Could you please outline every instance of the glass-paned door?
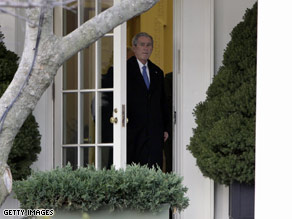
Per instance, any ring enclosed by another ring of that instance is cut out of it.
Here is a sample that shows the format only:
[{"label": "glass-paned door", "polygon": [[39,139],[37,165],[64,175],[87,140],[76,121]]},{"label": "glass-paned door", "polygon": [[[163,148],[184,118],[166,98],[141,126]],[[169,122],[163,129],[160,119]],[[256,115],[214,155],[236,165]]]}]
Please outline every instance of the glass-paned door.
[{"label": "glass-paned door", "polygon": [[[55,80],[56,88],[55,113],[57,114],[55,121],[55,133],[62,133],[56,134],[55,147],[56,166],[64,166],[69,162],[75,169],[81,166],[94,165],[97,169],[109,168],[114,164],[117,168],[126,166],[126,127],[125,123],[126,119],[126,78],[126,27],[125,24],[116,28],[105,35],[95,43],[89,46],[72,57],[63,65],[61,76]],[[78,9],[76,13],[64,9],[62,13],[63,26],[62,31],[63,35],[68,34],[88,20],[116,4],[119,1],[103,0],[80,0],[75,3]]]}]

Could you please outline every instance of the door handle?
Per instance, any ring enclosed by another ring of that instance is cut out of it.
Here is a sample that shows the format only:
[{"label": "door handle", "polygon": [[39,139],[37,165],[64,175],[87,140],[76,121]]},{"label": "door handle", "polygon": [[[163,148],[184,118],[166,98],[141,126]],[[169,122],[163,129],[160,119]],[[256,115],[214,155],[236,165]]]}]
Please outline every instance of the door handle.
[{"label": "door handle", "polygon": [[115,124],[119,121],[118,120],[117,117],[111,117],[110,119],[110,123]]}]

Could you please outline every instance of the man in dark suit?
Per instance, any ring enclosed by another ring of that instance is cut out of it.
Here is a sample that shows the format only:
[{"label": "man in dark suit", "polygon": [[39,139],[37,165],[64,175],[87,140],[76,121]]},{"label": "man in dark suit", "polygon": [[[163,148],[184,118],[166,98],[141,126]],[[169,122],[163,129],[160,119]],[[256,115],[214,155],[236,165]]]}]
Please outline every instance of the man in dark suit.
[{"label": "man in dark suit", "polygon": [[164,75],[162,70],[156,65],[149,60],[151,54],[153,49],[153,40],[151,36],[142,32],[135,36],[132,41],[132,48],[135,55],[128,59],[127,64],[127,115],[128,119],[127,132],[127,163],[130,164],[134,162],[143,165],[147,164],[150,167],[157,165],[162,168],[163,155],[162,151],[164,141],[166,141],[168,137],[167,127],[169,122],[164,87]]}]

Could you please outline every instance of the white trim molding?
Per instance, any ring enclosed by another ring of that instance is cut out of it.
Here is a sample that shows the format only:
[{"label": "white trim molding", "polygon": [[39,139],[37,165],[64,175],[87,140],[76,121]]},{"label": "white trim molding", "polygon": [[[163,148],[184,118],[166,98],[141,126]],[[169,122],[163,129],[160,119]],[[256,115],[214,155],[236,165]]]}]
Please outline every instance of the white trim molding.
[{"label": "white trim molding", "polygon": [[214,0],[182,0],[178,1],[174,1],[174,73],[173,77],[174,81],[173,88],[174,86],[174,110],[176,113],[176,123],[174,126],[174,171],[184,177],[184,184],[189,189],[187,195],[190,199],[190,206],[175,218],[194,219],[192,218],[209,219],[214,219],[214,185],[213,181],[203,176],[196,164],[195,159],[187,149],[192,134],[192,130],[195,126],[194,118],[192,114],[194,108],[196,104],[205,99],[205,93],[211,82],[214,72]]}]

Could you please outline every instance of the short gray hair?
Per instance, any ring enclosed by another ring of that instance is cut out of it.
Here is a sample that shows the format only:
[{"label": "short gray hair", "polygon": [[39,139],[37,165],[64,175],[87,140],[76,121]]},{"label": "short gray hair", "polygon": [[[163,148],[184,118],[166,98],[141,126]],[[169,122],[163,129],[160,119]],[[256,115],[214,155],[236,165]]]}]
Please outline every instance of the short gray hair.
[{"label": "short gray hair", "polygon": [[153,47],[153,43],[154,44],[152,36],[145,32],[141,32],[137,34],[133,37],[132,42],[132,46],[137,46],[138,40],[139,38],[143,36],[146,37],[150,38],[152,43],[152,47]]}]

